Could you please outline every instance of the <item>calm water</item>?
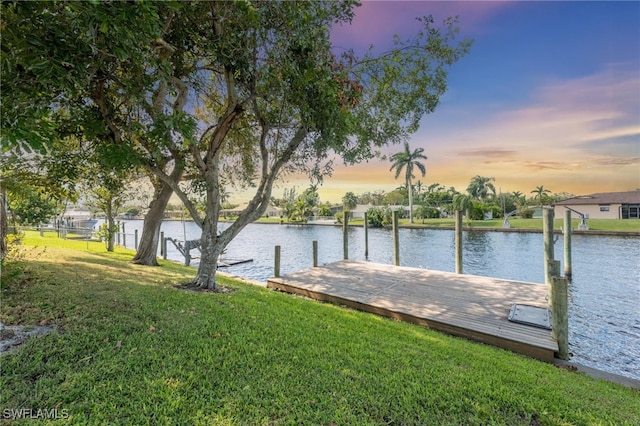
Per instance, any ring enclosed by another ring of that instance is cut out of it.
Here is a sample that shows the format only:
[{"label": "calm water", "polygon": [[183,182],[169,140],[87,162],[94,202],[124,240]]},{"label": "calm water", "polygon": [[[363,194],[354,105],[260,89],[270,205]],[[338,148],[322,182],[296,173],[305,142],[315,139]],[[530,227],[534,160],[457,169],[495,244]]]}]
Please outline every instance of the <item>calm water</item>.
[{"label": "calm water", "polygon": [[[570,349],[572,360],[588,366],[634,378],[640,378],[640,237],[589,236],[574,235],[572,239],[573,279],[569,289],[569,303]],[[342,231],[340,227],[257,224],[250,224],[228,246],[226,257],[240,259],[253,258],[252,262],[223,269],[235,275],[262,281],[273,275],[274,245],[282,245],[281,273],[285,274],[312,266],[312,241],[317,239],[319,247],[318,262],[322,264],[342,260]],[[463,233],[464,273],[538,283],[544,283],[542,234],[473,231]],[[412,230],[400,229],[400,261],[402,265],[454,272],[454,232],[445,230]],[[393,264],[392,231],[382,229],[369,229],[369,260],[378,263]],[[162,229],[167,237],[197,239],[201,232],[192,222],[169,221],[163,223]],[[364,228],[353,228],[349,231],[349,259],[364,260]],[[555,242],[555,259],[563,261],[563,239],[560,235]],[[185,261],[172,244],[168,243],[168,259]],[[127,221],[126,232],[131,235],[134,229],[142,230],[142,221]],[[133,247],[133,238],[129,235],[126,246]]]}]

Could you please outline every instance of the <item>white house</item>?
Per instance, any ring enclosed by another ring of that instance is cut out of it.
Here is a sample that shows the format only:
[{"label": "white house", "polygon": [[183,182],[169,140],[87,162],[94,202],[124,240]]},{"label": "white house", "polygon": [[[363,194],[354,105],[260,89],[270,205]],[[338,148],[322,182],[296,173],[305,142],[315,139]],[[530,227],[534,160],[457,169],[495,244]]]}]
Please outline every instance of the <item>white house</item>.
[{"label": "white house", "polygon": [[567,208],[583,214],[592,219],[640,219],[640,190],[635,190],[637,191],[597,193],[589,195],[573,197],[553,204],[555,217],[562,217]]},{"label": "white house", "polygon": [[[239,205],[233,208],[227,209],[222,209],[220,212],[221,214],[235,216],[240,214],[244,210],[248,207],[248,202]],[[270,204],[265,211],[264,216],[273,217],[279,217],[281,212],[279,208],[275,207]]]}]

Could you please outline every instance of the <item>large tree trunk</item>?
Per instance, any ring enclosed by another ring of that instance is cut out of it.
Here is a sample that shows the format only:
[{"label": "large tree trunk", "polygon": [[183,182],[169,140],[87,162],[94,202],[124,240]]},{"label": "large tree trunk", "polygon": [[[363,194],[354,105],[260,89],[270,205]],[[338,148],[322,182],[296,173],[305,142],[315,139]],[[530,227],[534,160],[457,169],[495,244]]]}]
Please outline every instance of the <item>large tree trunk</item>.
[{"label": "large tree trunk", "polygon": [[[145,216],[141,238],[137,251],[132,263],[150,266],[158,266],[157,257],[157,251],[159,242],[161,225],[166,207],[174,191],[169,183],[161,180],[157,179],[151,175],[151,182],[154,187],[154,198],[150,204],[148,213]],[[175,161],[172,173],[167,177],[176,183],[180,182],[184,169],[184,160],[175,154],[174,159]]]},{"label": "large tree trunk", "polygon": [[220,255],[225,247],[222,241],[217,234],[217,218],[206,215],[203,225],[200,248],[201,256],[197,274],[192,285],[215,291],[219,290],[216,281],[217,264]]},{"label": "large tree trunk", "polygon": [[152,266],[158,266],[157,257],[157,252],[160,235],[160,230],[162,223],[165,210],[173,191],[166,183],[160,182],[159,190],[155,192],[155,197],[149,205],[149,210],[145,217],[140,242],[135,256],[131,262],[137,264]]}]

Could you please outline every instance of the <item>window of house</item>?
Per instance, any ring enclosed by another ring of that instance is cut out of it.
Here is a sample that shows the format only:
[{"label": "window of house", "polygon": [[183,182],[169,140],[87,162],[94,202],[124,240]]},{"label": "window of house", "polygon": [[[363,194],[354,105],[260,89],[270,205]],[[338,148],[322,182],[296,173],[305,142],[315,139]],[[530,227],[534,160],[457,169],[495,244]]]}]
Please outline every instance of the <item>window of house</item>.
[{"label": "window of house", "polygon": [[621,211],[623,220],[624,219],[640,219],[640,204],[629,204],[627,205],[623,205]]},{"label": "window of house", "polygon": [[610,211],[610,206],[608,205],[600,205],[600,211],[602,212],[606,212]]}]

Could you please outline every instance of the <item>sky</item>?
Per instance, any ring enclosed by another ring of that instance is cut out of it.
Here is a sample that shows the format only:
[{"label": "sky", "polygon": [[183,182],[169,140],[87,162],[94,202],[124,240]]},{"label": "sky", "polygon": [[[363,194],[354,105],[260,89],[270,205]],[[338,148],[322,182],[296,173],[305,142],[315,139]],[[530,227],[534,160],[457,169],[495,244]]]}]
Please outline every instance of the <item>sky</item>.
[{"label": "sky", "polygon": [[[350,25],[336,26],[332,32],[333,45],[362,51],[372,45],[383,51],[389,49],[394,33],[404,39],[414,36],[420,28],[415,17],[432,15],[438,23],[450,16],[459,16],[461,33],[475,40],[470,52],[449,69],[447,92],[436,110],[422,120],[420,129],[408,139],[411,149],[424,147],[426,176],[416,176],[423,184],[439,183],[463,192],[475,175],[495,178],[494,186],[503,192],[519,191],[527,195],[540,184],[554,193],[566,192],[577,195],[601,192],[634,190],[640,187],[640,2],[472,1],[363,1]],[[319,190],[321,201],[339,202],[346,192],[390,191],[404,183],[401,178],[395,180],[388,159],[346,167],[338,164]],[[273,189],[275,197],[285,188],[307,188],[308,180],[290,180]],[[387,149],[387,153],[402,151],[402,146],[395,145]]]}]

